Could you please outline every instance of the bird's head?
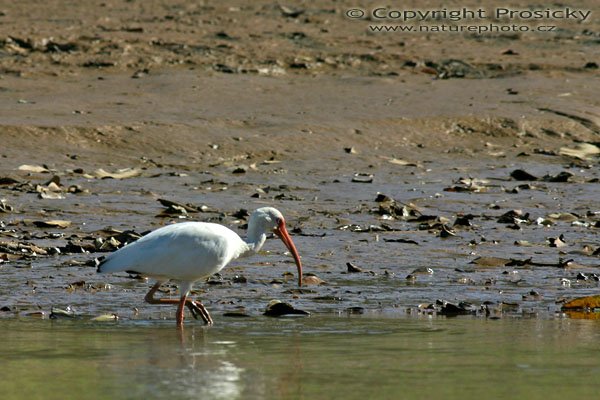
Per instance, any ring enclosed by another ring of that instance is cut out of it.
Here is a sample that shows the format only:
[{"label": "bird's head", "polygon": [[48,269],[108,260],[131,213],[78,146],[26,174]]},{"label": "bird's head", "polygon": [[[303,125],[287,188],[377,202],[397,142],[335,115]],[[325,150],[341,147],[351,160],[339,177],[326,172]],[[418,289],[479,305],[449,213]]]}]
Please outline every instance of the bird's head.
[{"label": "bird's head", "polygon": [[302,286],[302,267],[300,257],[292,240],[288,232],[287,231],[284,218],[280,211],[272,207],[263,207],[254,211],[250,217],[249,222],[249,228],[251,227],[260,232],[272,232],[280,238],[292,255],[297,266],[298,276],[298,285]]}]

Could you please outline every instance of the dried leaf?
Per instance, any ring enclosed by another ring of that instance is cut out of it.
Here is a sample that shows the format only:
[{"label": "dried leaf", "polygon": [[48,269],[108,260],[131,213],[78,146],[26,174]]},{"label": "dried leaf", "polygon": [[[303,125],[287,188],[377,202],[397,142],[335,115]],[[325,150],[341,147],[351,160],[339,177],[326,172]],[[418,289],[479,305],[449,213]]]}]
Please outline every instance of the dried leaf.
[{"label": "dried leaf", "polygon": [[57,183],[53,182],[49,182],[45,189],[47,191],[54,192],[58,193],[63,191],[62,190],[60,186]]},{"label": "dried leaf", "polygon": [[165,199],[158,199],[159,202],[164,206],[168,208],[175,207],[177,207],[186,211],[187,212],[197,212],[201,211],[197,208],[191,205],[185,204],[180,203]]},{"label": "dried leaf", "polygon": [[33,221],[33,223],[36,227],[40,227],[61,228],[66,228],[70,226],[71,225],[71,221],[63,220],[49,220],[45,221],[39,220],[37,221]]},{"label": "dried leaf", "polygon": [[24,164],[18,167],[18,170],[27,172],[36,173],[46,173],[50,172],[48,169],[42,166]]},{"label": "dried leaf", "polygon": [[596,295],[594,296],[589,296],[577,298],[569,301],[562,305],[562,310],[578,310],[600,308],[600,295]]},{"label": "dried leaf", "polygon": [[570,222],[578,220],[580,217],[574,214],[570,213],[566,212],[568,213],[552,213],[547,215],[547,218],[553,220],[557,221]]},{"label": "dried leaf", "polygon": [[142,170],[135,168],[127,168],[123,169],[120,169],[115,172],[109,172],[102,169],[98,169],[93,172],[93,177],[101,179],[124,179],[136,177],[142,174]]},{"label": "dried leaf", "polygon": [[277,164],[282,162],[283,161],[276,160],[272,158],[268,160],[265,160],[261,163],[267,165],[273,164]]},{"label": "dried leaf", "polygon": [[559,154],[584,160],[589,160],[592,156],[596,156],[600,154],[600,147],[589,143],[580,143],[575,146],[575,148],[570,148],[564,147],[559,150]]},{"label": "dried leaf", "polygon": [[42,199],[53,199],[51,200],[60,199],[64,199],[65,197],[60,193],[53,192],[49,192],[43,191],[38,194],[38,197]]},{"label": "dried leaf", "polygon": [[164,210],[156,216],[159,217],[173,217],[177,216],[179,218],[186,218],[187,213],[186,209],[180,206],[176,205],[171,205],[165,210]]},{"label": "dried leaf", "polygon": [[309,275],[303,276],[302,281],[303,285],[317,285],[326,284],[326,282],[315,275],[310,274],[312,275]]},{"label": "dried leaf", "polygon": [[390,163],[395,165],[406,166],[417,167],[421,167],[421,165],[415,162],[407,161],[408,160],[399,159],[392,157],[379,156],[384,159],[385,159]]}]

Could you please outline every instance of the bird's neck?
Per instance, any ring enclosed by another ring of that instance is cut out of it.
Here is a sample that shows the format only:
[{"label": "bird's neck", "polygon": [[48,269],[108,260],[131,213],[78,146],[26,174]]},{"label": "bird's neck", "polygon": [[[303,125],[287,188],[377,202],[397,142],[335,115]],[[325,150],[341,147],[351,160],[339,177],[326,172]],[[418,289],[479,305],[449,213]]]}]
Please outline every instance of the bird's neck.
[{"label": "bird's neck", "polygon": [[264,231],[257,229],[253,226],[248,226],[248,234],[246,239],[246,243],[248,247],[247,250],[242,253],[242,256],[249,255],[253,253],[257,253],[263,246],[266,240],[266,234]]}]

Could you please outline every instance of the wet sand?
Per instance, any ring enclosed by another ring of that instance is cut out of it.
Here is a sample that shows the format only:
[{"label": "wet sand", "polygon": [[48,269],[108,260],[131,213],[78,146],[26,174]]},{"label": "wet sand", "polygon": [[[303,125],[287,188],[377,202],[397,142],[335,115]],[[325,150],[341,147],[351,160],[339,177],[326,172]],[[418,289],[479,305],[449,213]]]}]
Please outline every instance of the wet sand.
[{"label": "wet sand", "polygon": [[[557,34],[471,36],[454,34],[369,34],[367,21],[344,18],[346,6],[315,2],[302,7],[305,13],[292,18],[271,2],[222,7],[160,1],[63,8],[59,2],[2,7],[0,34],[0,141],[0,176],[14,179],[0,186],[0,196],[9,206],[0,214],[3,285],[0,294],[1,315],[9,318],[71,305],[82,318],[114,312],[124,319],[172,318],[173,310],[158,310],[141,303],[148,284],[122,276],[97,276],[89,260],[101,255],[95,240],[116,235],[106,227],[140,232],[185,219],[221,222],[234,228],[246,222],[234,213],[267,204],[278,207],[296,229],[295,238],[307,269],[328,283],[298,291],[284,274],[290,261],[274,243],[268,242],[269,253],[236,263],[211,285],[198,284],[198,293],[216,315],[239,310],[258,316],[272,297],[286,300],[314,313],[380,312],[398,315],[439,312],[441,307],[426,309],[438,299],[473,303],[475,315],[518,315],[561,316],[559,300],[595,293],[598,239],[598,155],[564,156],[564,149],[599,142],[600,124],[597,93],[598,21],[579,24],[560,20]],[[380,191],[419,212],[405,217],[382,212],[375,199]],[[207,207],[205,212],[156,217],[165,210],[158,198]],[[480,256],[522,260],[522,265],[475,266],[470,263]],[[124,168],[136,169],[133,178],[97,179],[98,168],[111,172]],[[496,222],[501,215],[513,209],[524,210],[517,227]],[[36,226],[33,221],[70,220],[67,228]],[[510,177],[519,168],[541,179],[525,182]],[[452,227],[457,217],[472,214],[472,226]],[[542,179],[563,172],[573,174],[565,183]],[[347,275],[346,262],[354,263],[368,272]],[[564,234],[566,247],[551,247],[549,239]],[[43,165],[46,171],[18,170],[21,165]],[[456,236],[440,237],[441,224],[451,228]],[[407,278],[414,270],[433,269],[433,275],[416,273],[416,280]],[[48,180],[57,175],[58,190],[48,190]],[[372,183],[353,182],[356,173],[359,179],[373,175]],[[581,1],[573,7],[592,8],[592,2]],[[431,215],[435,219],[416,221],[419,215]],[[537,219],[551,219],[552,224],[538,224]],[[39,198],[53,192],[59,199]],[[234,281],[241,273],[249,283]],[[389,241],[410,239],[417,244]]]}]

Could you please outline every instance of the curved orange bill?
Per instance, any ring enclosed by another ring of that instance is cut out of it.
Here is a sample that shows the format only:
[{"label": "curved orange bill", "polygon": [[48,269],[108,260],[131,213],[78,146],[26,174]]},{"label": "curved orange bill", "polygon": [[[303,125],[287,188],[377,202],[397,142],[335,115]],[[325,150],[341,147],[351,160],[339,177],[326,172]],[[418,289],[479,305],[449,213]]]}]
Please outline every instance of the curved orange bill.
[{"label": "curved orange bill", "polygon": [[298,286],[302,286],[302,267],[299,254],[285,226],[285,221],[281,220],[274,232],[283,242],[287,248],[291,253],[294,259],[297,266],[298,276]]}]

